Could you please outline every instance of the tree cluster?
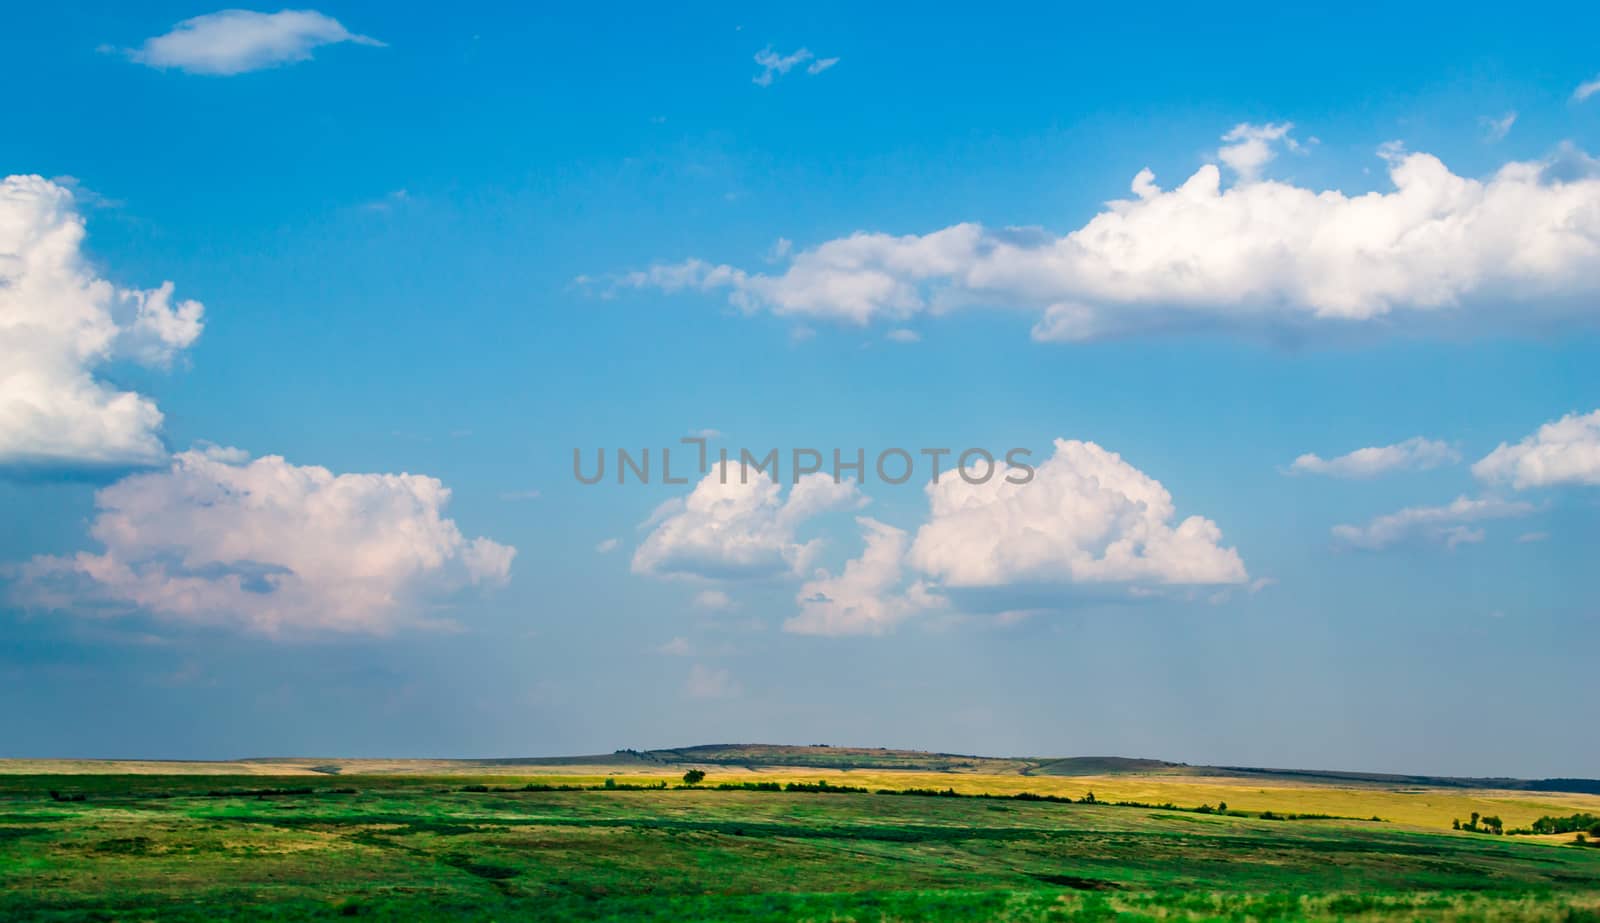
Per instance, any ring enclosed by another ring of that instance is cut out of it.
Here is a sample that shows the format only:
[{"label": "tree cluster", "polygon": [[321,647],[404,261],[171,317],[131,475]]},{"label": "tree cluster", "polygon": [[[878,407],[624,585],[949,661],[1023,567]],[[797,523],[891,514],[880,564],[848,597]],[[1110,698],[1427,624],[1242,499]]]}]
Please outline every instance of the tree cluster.
[{"label": "tree cluster", "polygon": [[1459,819],[1452,819],[1452,829],[1479,832],[1495,835],[1501,835],[1505,833],[1502,819],[1496,815],[1482,815],[1475,811],[1470,814],[1470,821],[1464,825]]}]

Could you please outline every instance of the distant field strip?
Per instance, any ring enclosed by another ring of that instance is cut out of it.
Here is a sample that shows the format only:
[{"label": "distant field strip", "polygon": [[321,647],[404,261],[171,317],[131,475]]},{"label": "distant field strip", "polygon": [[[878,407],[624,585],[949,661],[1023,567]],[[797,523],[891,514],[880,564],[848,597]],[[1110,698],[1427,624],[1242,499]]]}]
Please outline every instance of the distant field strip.
[{"label": "distant field strip", "polygon": [[[745,768],[707,765],[707,786],[723,781],[828,782],[870,789],[952,789],[961,794],[1013,795],[1024,792],[1081,799],[1090,791],[1102,802],[1130,801],[1151,804],[1169,803],[1185,808],[1226,803],[1230,809],[1253,813],[1318,814],[1352,818],[1378,817],[1388,822],[1439,829],[1449,828],[1455,818],[1465,822],[1473,812],[1501,817],[1508,828],[1527,826],[1541,816],[1600,811],[1600,796],[1516,790],[1322,785],[1297,781],[1266,784],[1249,778],[1134,773],[1064,776],[882,770],[834,770],[788,767]],[[617,768],[579,764],[533,773],[448,761],[285,761],[217,763],[95,763],[91,761],[4,761],[0,773],[24,769],[38,775],[62,775],[62,787],[72,787],[71,777],[95,769],[133,767],[133,775],[155,774],[256,777],[267,778],[269,767],[309,785],[341,784],[375,771],[395,783],[464,785],[476,782],[498,786],[547,785],[600,785],[608,776],[630,784],[679,783],[682,766],[669,771],[638,764]],[[0,774],[0,788],[5,788],[6,774]]]}]

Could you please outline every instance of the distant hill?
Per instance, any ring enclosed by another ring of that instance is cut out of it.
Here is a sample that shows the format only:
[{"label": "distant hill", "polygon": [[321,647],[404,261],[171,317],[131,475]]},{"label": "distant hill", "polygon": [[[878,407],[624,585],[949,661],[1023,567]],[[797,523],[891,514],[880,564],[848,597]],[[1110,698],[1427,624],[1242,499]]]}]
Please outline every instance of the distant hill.
[{"label": "distant hill", "polygon": [[1038,761],[1040,765],[1028,774],[1035,775],[1073,776],[1131,774],[1195,775],[1202,774],[1197,767],[1160,760],[1118,757],[1073,757]]},{"label": "distant hill", "polygon": [[[880,748],[746,744],[723,744],[643,751],[619,750],[614,757],[671,765],[687,764],[760,768],[814,768],[846,771],[856,769],[1053,776],[1151,775],[1259,778],[1265,781],[1401,787],[1407,786],[1600,794],[1600,780],[1568,778],[1529,780],[1506,778],[1481,778],[1225,766],[1199,766],[1152,759],[1118,757],[1008,758]],[[576,758],[589,763],[598,757]]]},{"label": "distant hill", "polygon": [[619,751],[618,756],[635,755],[663,763],[746,767],[751,769],[773,767],[832,769],[846,771],[856,769],[1003,774],[1024,773],[1042,762],[1035,760],[985,757],[972,755],[875,748],[746,744],[722,744],[644,751]]},{"label": "distant hill", "polygon": [[1278,780],[1300,780],[1310,782],[1352,784],[1366,783],[1387,786],[1410,786],[1440,788],[1514,790],[1600,794],[1600,779],[1558,778],[1531,780],[1497,777],[1459,777],[1328,771],[1253,768],[1247,767],[1205,767],[1210,774],[1231,774],[1243,776],[1256,776]]},{"label": "distant hill", "polygon": [[677,772],[693,767],[722,767],[755,771],[776,770],[890,771],[1036,777],[1099,777],[1114,776],[1232,778],[1274,783],[1396,790],[1433,788],[1600,794],[1600,780],[1575,778],[1538,779],[1478,778],[1232,766],[1203,766],[1152,759],[1117,757],[1003,757],[880,748],[754,744],[719,744],[648,750],[622,749],[612,753],[559,757],[456,759],[255,758],[227,761],[52,760],[0,759],[0,774],[39,773],[78,774],[130,773],[147,774],[196,774],[445,775],[587,774]]}]

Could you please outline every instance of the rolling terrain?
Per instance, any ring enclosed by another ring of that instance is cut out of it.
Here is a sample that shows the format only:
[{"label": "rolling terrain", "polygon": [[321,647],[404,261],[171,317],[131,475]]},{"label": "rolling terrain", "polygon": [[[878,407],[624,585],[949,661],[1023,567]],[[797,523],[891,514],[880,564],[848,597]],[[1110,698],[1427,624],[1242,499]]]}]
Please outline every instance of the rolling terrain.
[{"label": "rolling terrain", "polygon": [[1600,811],[1600,781],[1579,779],[1531,780],[1201,766],[1156,760],[1113,757],[1003,758],[871,748],[764,745],[710,745],[553,758],[419,759],[259,758],[228,761],[0,760],[0,774],[46,776],[103,775],[340,777],[344,776],[449,777],[494,784],[540,782],[591,786],[610,776],[636,783],[673,782],[687,769],[700,769],[719,779],[756,778],[783,783],[823,778],[869,788],[949,788],[959,793],[1012,795],[1024,792],[1078,799],[1093,791],[1101,800],[1188,805],[1227,803],[1240,810],[1382,818],[1394,822],[1443,829],[1476,813],[1503,817],[1509,827],[1525,826],[1540,816]]},{"label": "rolling terrain", "polygon": [[784,790],[709,787],[607,788],[573,790],[490,775],[501,784],[461,783],[468,777],[403,774],[327,777],[307,786],[305,776],[144,775],[10,776],[0,780],[0,917],[7,920],[430,919],[719,920],[1141,920],[1386,919],[1593,921],[1600,912],[1600,849],[1419,828],[1389,822],[1226,815],[1177,809],[941,795],[930,789],[892,795],[839,786]]},{"label": "rolling terrain", "polygon": [[[1600,812],[1600,795],[1537,789],[1522,781],[1216,768],[1121,758],[1013,759],[854,748],[741,745],[639,751],[556,759],[437,760],[253,759],[224,762],[0,760],[0,919],[25,921],[278,919],[868,920],[1497,920],[1600,921],[1600,849],[1569,834],[1502,836],[1450,829],[1453,820],[1492,815],[1514,829],[1544,817]],[[689,770],[706,773],[697,784],[684,784]]]}]

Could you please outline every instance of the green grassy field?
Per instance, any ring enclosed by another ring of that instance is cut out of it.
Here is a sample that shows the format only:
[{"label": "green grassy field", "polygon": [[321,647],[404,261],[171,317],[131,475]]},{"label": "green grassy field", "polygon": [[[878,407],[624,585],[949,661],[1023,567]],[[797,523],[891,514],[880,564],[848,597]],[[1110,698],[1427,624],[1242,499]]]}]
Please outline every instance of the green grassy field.
[{"label": "green grassy field", "polygon": [[[585,791],[464,791],[473,778],[419,775],[144,775],[0,775],[0,920],[430,919],[719,920],[963,920],[1141,919],[1162,920],[1371,919],[1600,921],[1600,849],[1366,821],[1272,820],[1158,809],[995,799],[693,789]],[[506,788],[522,780],[495,774],[480,778]]]}]

